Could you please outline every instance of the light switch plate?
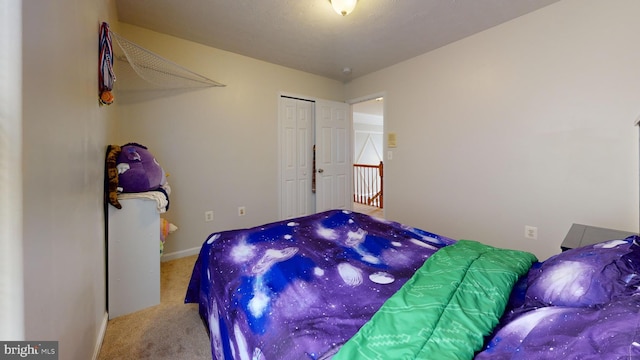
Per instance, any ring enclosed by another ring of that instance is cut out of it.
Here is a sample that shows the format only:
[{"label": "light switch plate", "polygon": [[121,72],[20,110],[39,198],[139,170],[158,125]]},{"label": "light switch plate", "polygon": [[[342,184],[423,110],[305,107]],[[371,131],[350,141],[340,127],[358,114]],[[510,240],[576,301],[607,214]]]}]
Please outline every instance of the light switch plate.
[{"label": "light switch plate", "polygon": [[397,136],[395,132],[389,132],[387,138],[387,145],[389,148],[393,148],[397,147]]}]

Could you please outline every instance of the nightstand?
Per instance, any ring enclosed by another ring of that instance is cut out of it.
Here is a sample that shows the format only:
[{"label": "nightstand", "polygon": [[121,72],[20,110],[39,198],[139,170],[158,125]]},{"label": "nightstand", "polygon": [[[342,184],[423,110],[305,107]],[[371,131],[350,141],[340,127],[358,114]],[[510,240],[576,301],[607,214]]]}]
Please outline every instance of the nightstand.
[{"label": "nightstand", "polygon": [[632,235],[636,235],[635,233],[611,229],[578,224],[574,223],[571,227],[564,240],[561,245],[562,251],[589,245],[609,240],[622,239]]}]

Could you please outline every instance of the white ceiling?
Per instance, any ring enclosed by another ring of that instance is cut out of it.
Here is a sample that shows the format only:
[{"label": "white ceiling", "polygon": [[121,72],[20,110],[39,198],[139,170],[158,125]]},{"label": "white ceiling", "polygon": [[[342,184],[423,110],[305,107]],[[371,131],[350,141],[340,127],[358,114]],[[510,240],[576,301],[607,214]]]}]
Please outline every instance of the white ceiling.
[{"label": "white ceiling", "polygon": [[[353,14],[343,17],[334,12],[328,0],[116,0],[119,21],[239,54],[345,82],[403,61],[559,1],[555,0],[360,0]],[[345,66],[353,70],[348,76],[343,73]]]}]

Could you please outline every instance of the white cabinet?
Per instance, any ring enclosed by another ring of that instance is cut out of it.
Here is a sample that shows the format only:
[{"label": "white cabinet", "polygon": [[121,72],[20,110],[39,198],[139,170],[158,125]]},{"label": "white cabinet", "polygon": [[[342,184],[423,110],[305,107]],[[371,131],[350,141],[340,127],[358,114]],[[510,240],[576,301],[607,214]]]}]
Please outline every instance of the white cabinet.
[{"label": "white cabinet", "polygon": [[157,209],[157,201],[141,198],[139,199],[119,199],[123,209],[117,209],[109,204],[108,219],[107,269],[108,273],[108,313],[110,319],[146,308],[160,303],[160,215]]}]

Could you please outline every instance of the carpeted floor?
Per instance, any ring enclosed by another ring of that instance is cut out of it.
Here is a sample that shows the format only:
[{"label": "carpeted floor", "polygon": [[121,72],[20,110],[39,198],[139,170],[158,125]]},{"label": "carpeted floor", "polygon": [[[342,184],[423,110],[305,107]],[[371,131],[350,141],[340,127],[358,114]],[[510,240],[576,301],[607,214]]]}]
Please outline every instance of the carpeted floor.
[{"label": "carpeted floor", "polygon": [[353,202],[353,211],[354,211],[383,219],[384,219],[384,213],[382,209],[375,207],[357,203]]},{"label": "carpeted floor", "polygon": [[161,263],[161,304],[130,314],[118,317],[109,321],[98,360],[155,359],[190,360],[211,359],[209,340],[204,326],[198,314],[198,304],[184,304],[184,298],[196,255]]}]

